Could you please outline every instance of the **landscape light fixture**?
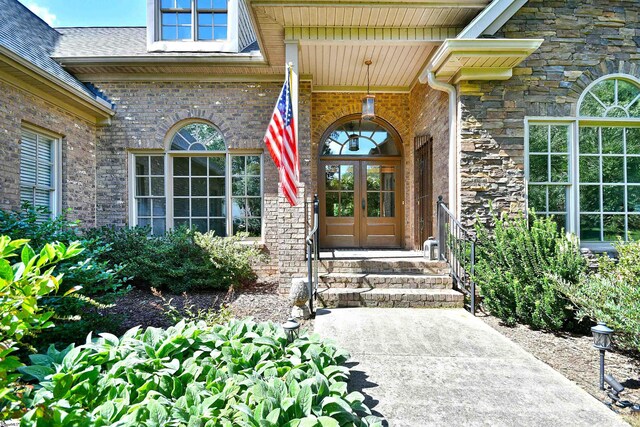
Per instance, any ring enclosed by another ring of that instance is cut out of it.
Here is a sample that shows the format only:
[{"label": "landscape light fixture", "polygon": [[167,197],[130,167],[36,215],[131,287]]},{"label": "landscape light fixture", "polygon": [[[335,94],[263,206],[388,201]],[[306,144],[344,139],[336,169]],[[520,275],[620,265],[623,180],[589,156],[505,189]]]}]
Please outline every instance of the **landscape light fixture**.
[{"label": "landscape light fixture", "polygon": [[300,325],[294,318],[289,318],[282,326],[286,334],[288,343],[292,343],[298,338]]},{"label": "landscape light fixture", "polygon": [[372,63],[372,59],[368,59],[364,62],[367,67],[367,94],[362,100],[362,120],[371,120],[375,119],[375,96],[370,94],[370,79],[369,68]]},{"label": "landscape light fixture", "polygon": [[592,327],[591,330],[593,337],[594,343],[594,347],[600,351],[600,389],[605,390],[604,384],[605,380],[604,369],[604,364],[605,352],[611,348],[611,336],[614,331],[606,326],[605,322],[598,322],[597,326]]}]

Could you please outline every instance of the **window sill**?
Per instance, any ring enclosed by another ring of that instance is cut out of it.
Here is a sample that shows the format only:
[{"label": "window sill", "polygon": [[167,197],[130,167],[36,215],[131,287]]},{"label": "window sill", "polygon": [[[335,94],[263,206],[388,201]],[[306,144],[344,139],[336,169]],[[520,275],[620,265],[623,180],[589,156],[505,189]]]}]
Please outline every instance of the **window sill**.
[{"label": "window sill", "polygon": [[607,254],[615,253],[616,251],[612,243],[608,242],[585,242],[580,244],[581,249],[587,250],[595,254],[600,254],[609,253]]},{"label": "window sill", "polygon": [[246,246],[253,246],[258,249],[262,249],[266,248],[265,241],[261,239],[258,240],[244,239],[239,241],[240,244]]}]

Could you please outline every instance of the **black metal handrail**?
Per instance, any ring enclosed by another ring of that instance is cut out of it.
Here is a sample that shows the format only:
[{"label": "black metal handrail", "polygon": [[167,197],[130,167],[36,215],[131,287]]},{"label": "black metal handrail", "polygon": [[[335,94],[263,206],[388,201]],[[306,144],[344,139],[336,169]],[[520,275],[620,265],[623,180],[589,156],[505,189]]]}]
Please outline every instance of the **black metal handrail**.
[{"label": "black metal handrail", "polygon": [[443,201],[442,196],[439,195],[437,205],[438,242],[439,256],[440,260],[446,261],[449,265],[456,289],[469,296],[470,302],[470,311],[474,316],[476,312],[476,285],[473,278],[475,265],[476,238],[474,234],[470,232],[456,219],[454,214],[447,207]]},{"label": "black metal handrail", "polygon": [[313,203],[313,222],[306,239],[307,251],[307,261],[308,279],[307,283],[309,291],[309,308],[311,318],[315,318],[314,301],[317,296],[317,292],[319,277],[318,267],[319,253],[318,245],[319,237],[319,202],[318,195],[315,193]]}]

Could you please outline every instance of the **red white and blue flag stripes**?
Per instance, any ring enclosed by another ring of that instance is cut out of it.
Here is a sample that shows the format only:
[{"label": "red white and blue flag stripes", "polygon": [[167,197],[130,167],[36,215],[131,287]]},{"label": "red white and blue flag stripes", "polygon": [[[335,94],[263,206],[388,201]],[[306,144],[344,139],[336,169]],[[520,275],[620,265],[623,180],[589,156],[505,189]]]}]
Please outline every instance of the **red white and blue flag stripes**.
[{"label": "red white and blue flag stripes", "polygon": [[284,195],[292,207],[297,205],[297,185],[299,181],[299,168],[298,147],[296,135],[291,93],[291,86],[290,82],[292,70],[290,65],[287,65],[287,70],[284,84],[276,105],[264,139],[266,145],[276,166],[280,172],[280,181]]}]

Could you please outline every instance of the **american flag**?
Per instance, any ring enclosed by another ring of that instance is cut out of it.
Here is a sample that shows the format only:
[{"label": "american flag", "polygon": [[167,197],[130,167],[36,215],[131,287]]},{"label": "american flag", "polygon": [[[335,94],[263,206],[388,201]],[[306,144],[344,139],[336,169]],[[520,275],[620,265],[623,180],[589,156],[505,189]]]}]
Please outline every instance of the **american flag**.
[{"label": "american flag", "polygon": [[280,172],[280,180],[282,187],[283,193],[292,207],[297,205],[297,185],[299,181],[299,166],[298,151],[290,88],[291,67],[288,65],[284,84],[274,110],[273,115],[264,138],[264,141],[276,166]]}]

